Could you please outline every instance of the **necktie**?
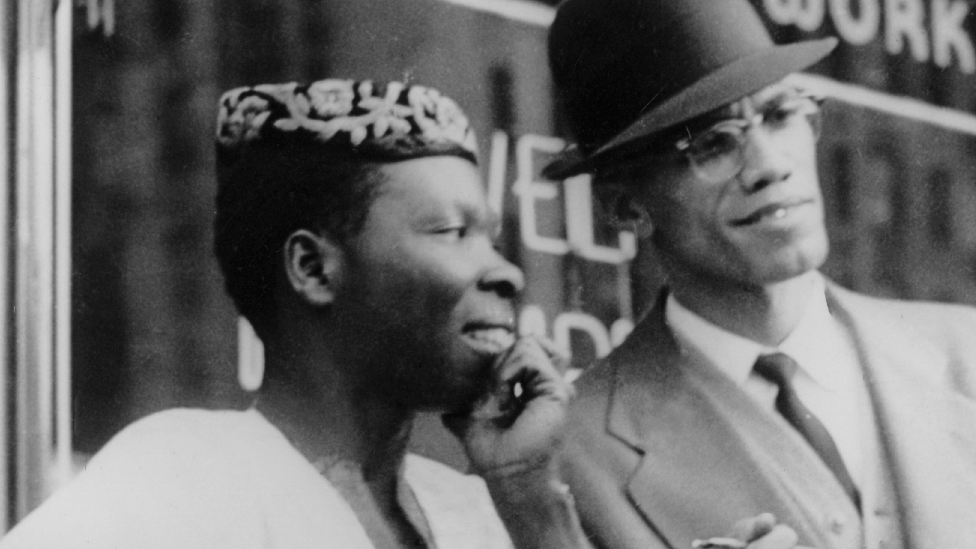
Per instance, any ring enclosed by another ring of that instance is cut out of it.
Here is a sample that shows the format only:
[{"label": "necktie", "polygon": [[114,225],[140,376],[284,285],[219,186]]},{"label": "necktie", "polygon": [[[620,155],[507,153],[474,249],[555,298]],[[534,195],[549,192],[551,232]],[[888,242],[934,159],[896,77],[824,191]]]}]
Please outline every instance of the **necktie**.
[{"label": "necktie", "polygon": [[757,374],[777,385],[779,391],[776,400],[776,409],[809,443],[836,477],[856,506],[860,510],[860,498],[858,490],[844,464],[840,454],[831,436],[825,427],[800,400],[792,383],[792,379],[798,368],[797,363],[787,355],[780,353],[759,356],[753,369]]}]

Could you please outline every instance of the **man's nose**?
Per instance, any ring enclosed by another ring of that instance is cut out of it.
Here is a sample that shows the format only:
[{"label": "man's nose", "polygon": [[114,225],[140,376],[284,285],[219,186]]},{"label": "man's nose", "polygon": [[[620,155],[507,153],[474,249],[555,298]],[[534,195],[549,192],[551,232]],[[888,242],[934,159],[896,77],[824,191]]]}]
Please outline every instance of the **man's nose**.
[{"label": "man's nose", "polygon": [[744,190],[749,193],[758,191],[771,184],[787,179],[792,173],[794,166],[793,157],[787,147],[792,146],[799,146],[799,144],[791,145],[788,140],[783,137],[778,138],[761,126],[753,127],[743,135],[744,142],[742,146],[743,166],[738,178]]},{"label": "man's nose", "polygon": [[496,261],[485,273],[480,281],[479,285],[483,290],[496,292],[500,296],[507,299],[512,299],[519,295],[524,289],[525,285],[525,280],[524,275],[521,269],[506,259],[496,251],[493,250]]}]

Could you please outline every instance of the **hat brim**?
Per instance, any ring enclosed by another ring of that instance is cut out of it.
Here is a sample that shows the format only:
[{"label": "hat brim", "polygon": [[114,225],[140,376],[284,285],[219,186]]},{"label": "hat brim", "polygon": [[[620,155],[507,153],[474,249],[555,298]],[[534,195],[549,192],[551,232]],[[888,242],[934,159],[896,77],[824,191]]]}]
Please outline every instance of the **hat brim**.
[{"label": "hat brim", "polygon": [[584,155],[576,148],[568,149],[566,153],[545,167],[543,174],[550,179],[562,179],[592,171],[602,164],[618,156],[622,149],[629,149],[664,130],[712,111],[757,91],[813,64],[827,56],[838,44],[836,37],[776,46],[746,56],[724,66],[643,114],[633,123],[589,155]]}]

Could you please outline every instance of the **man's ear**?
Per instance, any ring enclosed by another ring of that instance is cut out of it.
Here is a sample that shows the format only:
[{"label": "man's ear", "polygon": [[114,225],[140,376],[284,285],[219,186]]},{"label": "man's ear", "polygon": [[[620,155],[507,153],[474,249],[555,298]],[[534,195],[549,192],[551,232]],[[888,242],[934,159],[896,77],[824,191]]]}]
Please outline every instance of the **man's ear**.
[{"label": "man's ear", "polygon": [[611,225],[620,230],[629,230],[641,239],[649,237],[653,232],[653,224],[652,219],[645,205],[641,202],[627,190],[621,190],[610,197],[610,217]]},{"label": "man's ear", "polygon": [[285,268],[289,285],[303,300],[312,305],[323,306],[331,304],[342,282],[343,251],[332,238],[302,228],[291,234],[285,242],[284,251]]}]

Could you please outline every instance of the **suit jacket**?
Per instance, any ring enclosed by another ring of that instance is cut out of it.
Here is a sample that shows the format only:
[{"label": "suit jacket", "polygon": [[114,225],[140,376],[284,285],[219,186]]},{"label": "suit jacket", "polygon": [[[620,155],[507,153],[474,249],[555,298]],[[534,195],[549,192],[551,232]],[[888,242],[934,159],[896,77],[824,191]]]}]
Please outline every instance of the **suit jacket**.
[{"label": "suit jacket", "polygon": [[[608,549],[690,548],[692,539],[726,534],[735,520],[769,511],[798,532],[802,544],[828,549],[862,547],[861,517],[834,477],[809,446],[776,414],[763,409],[734,382],[710,366],[698,364],[682,351],[664,322],[664,295],[621,346],[577,380],[578,396],[572,407],[563,473],[574,494],[584,527],[596,545]],[[976,547],[976,310],[962,306],[874,299],[828,284],[827,297],[830,313],[849,329],[857,345],[874,412],[881,450],[887,462],[885,483],[894,490],[896,520],[905,549],[960,549]],[[883,514],[866,503],[865,512]]]}]

